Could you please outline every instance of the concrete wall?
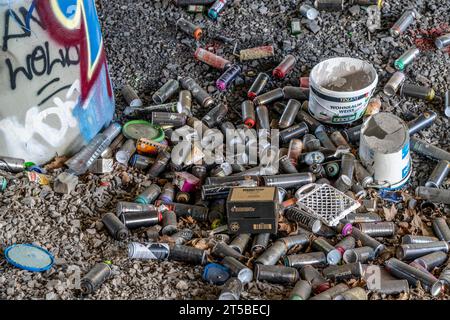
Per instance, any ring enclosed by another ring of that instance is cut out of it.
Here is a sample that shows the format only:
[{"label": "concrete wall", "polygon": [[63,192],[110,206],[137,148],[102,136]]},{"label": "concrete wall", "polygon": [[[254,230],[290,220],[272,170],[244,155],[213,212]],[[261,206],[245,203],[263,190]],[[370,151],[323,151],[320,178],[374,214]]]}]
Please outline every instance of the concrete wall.
[{"label": "concrete wall", "polygon": [[93,0],[0,0],[0,155],[17,157],[40,163],[46,162],[54,156],[75,152],[111,121],[114,111],[114,99],[108,73],[101,32]]}]

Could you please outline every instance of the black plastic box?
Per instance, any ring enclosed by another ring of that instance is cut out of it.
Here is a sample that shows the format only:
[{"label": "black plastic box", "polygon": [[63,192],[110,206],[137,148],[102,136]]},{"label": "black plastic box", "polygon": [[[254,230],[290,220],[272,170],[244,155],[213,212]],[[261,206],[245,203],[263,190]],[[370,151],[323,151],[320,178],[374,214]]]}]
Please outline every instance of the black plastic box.
[{"label": "black plastic box", "polygon": [[267,233],[277,234],[279,204],[277,187],[255,187],[251,188],[235,187],[230,191],[227,201],[227,215],[229,232],[233,234],[250,233],[252,234]]}]

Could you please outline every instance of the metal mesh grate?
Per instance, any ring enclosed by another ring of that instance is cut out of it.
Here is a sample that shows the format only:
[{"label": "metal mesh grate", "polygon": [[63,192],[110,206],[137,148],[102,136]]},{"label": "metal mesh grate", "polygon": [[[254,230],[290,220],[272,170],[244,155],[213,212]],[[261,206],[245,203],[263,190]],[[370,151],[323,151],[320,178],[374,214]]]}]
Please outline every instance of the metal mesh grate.
[{"label": "metal mesh grate", "polygon": [[327,184],[323,184],[319,185],[315,184],[311,184],[298,190],[296,194],[298,206],[319,219],[329,226],[334,226],[338,224],[341,219],[345,218],[346,215],[355,210],[360,206],[360,204],[337,189]]}]

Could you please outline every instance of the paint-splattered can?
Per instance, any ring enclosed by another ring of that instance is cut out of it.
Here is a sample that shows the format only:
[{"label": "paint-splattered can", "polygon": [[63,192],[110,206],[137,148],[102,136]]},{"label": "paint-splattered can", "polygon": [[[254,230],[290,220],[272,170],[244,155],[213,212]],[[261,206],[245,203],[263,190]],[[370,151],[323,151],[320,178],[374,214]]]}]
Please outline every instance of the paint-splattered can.
[{"label": "paint-splattered can", "polygon": [[198,60],[214,68],[222,70],[231,66],[231,62],[230,61],[211,52],[202,48],[197,48],[194,54],[194,57]]},{"label": "paint-splattered can", "polygon": [[80,287],[82,294],[90,294],[94,292],[99,286],[111,276],[112,271],[110,265],[106,263],[102,262],[103,263],[97,263],[81,280]]},{"label": "paint-splattered can", "polygon": [[230,66],[219,78],[216,82],[216,86],[219,91],[226,91],[232,83],[240,74],[242,70],[240,66],[235,64],[235,65]]},{"label": "paint-splattered can", "polygon": [[193,23],[183,18],[180,18],[177,22],[176,24],[177,28],[178,28],[186,34],[192,36],[195,40],[199,40],[201,37],[203,32],[201,28]]},{"label": "paint-splattered can", "polygon": [[265,73],[259,73],[257,77],[254,81],[247,94],[248,98],[252,100],[260,94],[268,83],[270,79],[269,75]]},{"label": "paint-splattered can", "polygon": [[163,260],[167,259],[169,255],[170,249],[169,245],[164,243],[153,243],[144,244],[136,242],[131,242],[128,246],[128,256],[130,259],[149,260]]},{"label": "paint-splattered can", "polygon": [[240,60],[241,62],[250,60],[254,60],[266,58],[271,57],[274,55],[274,47],[272,46],[260,46],[262,47],[258,47],[246,49],[240,51]]},{"label": "paint-splattered can", "polygon": [[22,159],[0,156],[0,170],[9,171],[7,172],[17,173],[25,170],[25,161]]},{"label": "paint-splattered can", "polygon": [[296,62],[296,58],[292,55],[287,55],[282,61],[273,71],[273,76],[278,79],[284,79],[289,72],[294,68]]}]

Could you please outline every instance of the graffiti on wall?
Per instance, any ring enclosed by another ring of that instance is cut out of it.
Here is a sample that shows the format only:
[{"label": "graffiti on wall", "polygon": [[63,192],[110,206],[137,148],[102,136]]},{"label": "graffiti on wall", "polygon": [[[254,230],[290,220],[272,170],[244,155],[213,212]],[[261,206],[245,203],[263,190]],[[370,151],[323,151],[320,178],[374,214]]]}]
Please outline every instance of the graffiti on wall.
[{"label": "graffiti on wall", "polygon": [[101,31],[97,16],[94,0],[0,0],[0,149],[3,155],[15,156],[40,163],[47,161],[56,154],[71,153],[88,141],[103,127],[111,121],[114,111],[114,103],[111,84],[108,73]]}]

